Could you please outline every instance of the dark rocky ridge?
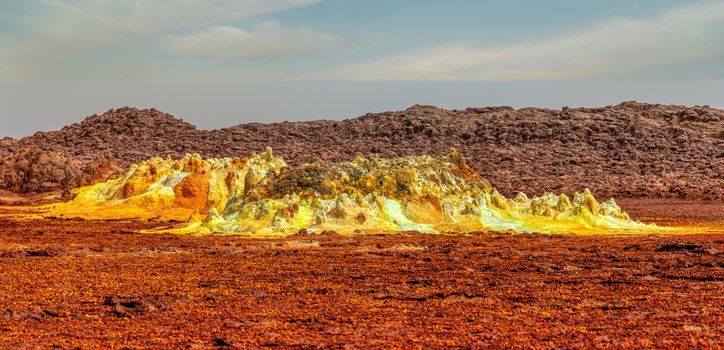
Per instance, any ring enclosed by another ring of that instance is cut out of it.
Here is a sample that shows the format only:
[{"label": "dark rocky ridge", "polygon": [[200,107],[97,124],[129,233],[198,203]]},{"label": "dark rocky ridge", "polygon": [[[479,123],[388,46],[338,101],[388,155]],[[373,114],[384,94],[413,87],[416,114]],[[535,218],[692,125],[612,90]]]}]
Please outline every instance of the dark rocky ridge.
[{"label": "dark rocky ridge", "polygon": [[329,161],[349,160],[358,154],[374,153],[387,157],[404,155],[441,154],[454,147],[461,151],[475,168],[495,186],[509,196],[521,190],[531,195],[549,191],[570,193],[588,186],[598,197],[673,197],[724,200],[724,111],[706,107],[687,107],[626,102],[618,105],[599,108],[553,109],[496,107],[449,110],[417,105],[403,111],[369,114],[342,121],[285,122],[268,124],[250,123],[217,130],[206,131],[154,109],[142,110],[127,107],[88,117],[83,121],[52,132],[40,132],[20,140],[2,139],[0,143],[8,158],[27,148],[35,148],[78,160],[82,164],[96,159],[99,154],[109,151],[123,167],[156,155],[178,157],[186,153],[199,153],[205,156],[243,156],[270,146],[291,165],[318,160]]}]

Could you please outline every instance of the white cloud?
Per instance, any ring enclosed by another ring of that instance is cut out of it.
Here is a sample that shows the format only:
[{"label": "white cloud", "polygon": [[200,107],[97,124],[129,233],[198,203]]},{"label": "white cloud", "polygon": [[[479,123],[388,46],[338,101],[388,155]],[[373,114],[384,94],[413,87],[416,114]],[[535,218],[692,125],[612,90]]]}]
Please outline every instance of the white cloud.
[{"label": "white cloud", "polygon": [[234,59],[251,56],[260,56],[295,53],[308,53],[324,51],[328,50],[339,45],[338,41],[329,35],[303,27],[295,28],[285,27],[276,22],[266,22],[261,24],[252,32],[248,32],[236,27],[228,26],[214,26],[192,34],[180,36],[171,36],[164,39],[165,46],[173,52],[182,54],[208,56],[223,60]]},{"label": "white cloud", "polygon": [[577,32],[534,42],[527,42],[496,48],[480,48],[470,44],[453,44],[426,49],[410,54],[404,54],[380,59],[366,63],[344,66],[322,74],[321,78],[361,80],[539,80],[596,77],[630,72],[691,62],[700,59],[724,57],[724,1],[701,2],[666,12],[656,17],[642,19],[614,18]]},{"label": "white cloud", "polygon": [[79,27],[83,27],[91,23],[94,29],[100,21],[111,28],[137,33],[150,34],[180,29],[186,29],[211,25],[266,13],[282,11],[318,2],[321,0],[126,0],[122,1],[114,0],[39,0],[46,5],[48,18],[69,22]]},{"label": "white cloud", "polygon": [[318,0],[188,0],[138,0],[133,14],[129,19],[129,23],[136,27],[152,31],[156,31],[212,25],[232,20],[266,13],[282,11],[318,2]]},{"label": "white cloud", "polygon": [[[137,76],[128,74],[128,67],[143,67],[144,55],[150,50],[158,38],[180,30],[191,30],[203,28],[218,28],[228,22],[256,15],[286,10],[315,3],[322,0],[92,0],[33,0],[36,10],[29,16],[16,19],[23,25],[10,32],[0,32],[0,79],[50,78],[103,79],[108,76]],[[296,36],[314,33],[308,30],[297,32],[278,30],[277,35],[291,34]],[[133,72],[143,72],[147,68],[134,68]],[[118,56],[123,55],[128,62],[120,62]]]},{"label": "white cloud", "polygon": [[147,36],[182,29],[187,30],[216,24],[265,13],[285,10],[313,3],[320,0],[134,0],[130,1],[106,0],[40,0],[42,11],[26,19],[27,33],[34,41],[53,49],[74,52],[81,50],[91,50],[116,45],[123,38],[129,36]]}]

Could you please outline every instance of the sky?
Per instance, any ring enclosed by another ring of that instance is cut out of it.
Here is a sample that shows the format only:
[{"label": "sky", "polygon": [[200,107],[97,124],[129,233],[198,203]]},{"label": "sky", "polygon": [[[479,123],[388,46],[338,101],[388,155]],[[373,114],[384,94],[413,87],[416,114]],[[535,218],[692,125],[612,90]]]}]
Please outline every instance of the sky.
[{"label": "sky", "polygon": [[628,100],[663,103],[724,107],[724,1],[700,0],[446,0],[3,0],[0,9],[0,136],[24,137],[38,130],[51,130],[82,120],[85,116],[121,106],[155,107],[209,130],[245,122],[349,118],[368,112],[403,109],[417,103],[453,108],[493,105],[530,106],[558,108],[565,106],[604,106]]}]

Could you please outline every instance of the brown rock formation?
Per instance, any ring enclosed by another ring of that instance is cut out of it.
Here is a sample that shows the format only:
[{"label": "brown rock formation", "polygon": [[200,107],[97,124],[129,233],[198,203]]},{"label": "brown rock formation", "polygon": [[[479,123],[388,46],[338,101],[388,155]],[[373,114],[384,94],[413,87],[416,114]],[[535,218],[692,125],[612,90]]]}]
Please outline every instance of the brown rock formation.
[{"label": "brown rock formation", "polygon": [[[123,108],[92,116],[81,122],[53,132],[41,132],[19,140],[3,139],[0,147],[12,153],[24,148],[35,147],[45,151],[56,151],[86,164],[102,152],[110,152],[123,166],[154,156],[180,157],[185,153],[199,153],[203,156],[237,156],[260,150],[269,145],[291,165],[317,160],[342,161],[351,159],[357,155],[374,153],[385,157],[426,154],[439,155],[454,147],[464,154],[470,165],[505,194],[513,195],[520,190],[534,195],[547,191],[571,193],[586,187],[601,197],[674,197],[724,199],[724,111],[710,108],[658,105],[626,102],[615,106],[556,110],[535,108],[515,109],[508,107],[469,108],[465,110],[445,110],[434,107],[417,105],[403,111],[372,114],[341,121],[286,122],[269,124],[249,123],[218,130],[204,131],[160,111]],[[0,187],[22,191],[47,189],[51,187],[37,185],[49,180],[63,183],[59,172],[24,184],[26,177],[21,180],[5,181]],[[48,163],[58,167],[63,162],[58,160]]]}]

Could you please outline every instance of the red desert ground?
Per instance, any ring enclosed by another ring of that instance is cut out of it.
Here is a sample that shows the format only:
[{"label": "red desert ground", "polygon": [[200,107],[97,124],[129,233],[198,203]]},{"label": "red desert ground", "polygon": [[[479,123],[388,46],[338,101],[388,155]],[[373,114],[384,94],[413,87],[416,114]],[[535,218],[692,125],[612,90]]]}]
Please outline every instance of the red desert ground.
[{"label": "red desert ground", "polygon": [[352,343],[365,347],[487,347],[524,346],[716,348],[724,339],[724,111],[704,106],[691,107],[627,102],[602,108],[553,109],[492,107],[452,110],[416,105],[402,111],[363,115],[349,120],[242,124],[219,130],[202,130],[155,109],[118,108],[51,132],[39,132],[21,139],[4,138],[0,142],[0,346],[7,347],[148,347],[340,347]]}]

